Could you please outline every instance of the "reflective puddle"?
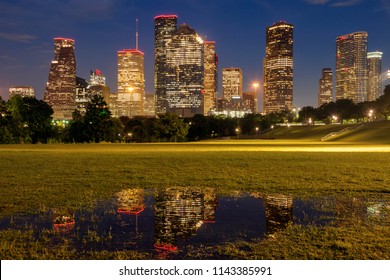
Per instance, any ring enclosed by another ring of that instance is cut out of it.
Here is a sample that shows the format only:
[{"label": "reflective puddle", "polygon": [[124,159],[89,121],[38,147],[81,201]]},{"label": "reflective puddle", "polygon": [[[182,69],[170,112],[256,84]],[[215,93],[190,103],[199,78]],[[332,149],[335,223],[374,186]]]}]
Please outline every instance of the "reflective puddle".
[{"label": "reflective puddle", "polygon": [[162,258],[177,257],[195,248],[215,246],[230,242],[265,238],[285,229],[292,224],[307,226],[346,226],[358,222],[376,225],[390,225],[390,197],[375,199],[340,196],[306,199],[297,199],[291,196],[282,194],[266,195],[256,193],[233,195],[235,196],[219,195],[211,188],[201,189],[168,188],[158,191],[135,189],[127,189],[120,192],[111,200],[98,203],[94,209],[82,209],[74,212],[64,209],[54,209],[43,215],[17,215],[0,220],[0,230],[8,229],[33,230],[37,238],[45,231],[53,231],[53,239],[60,237],[67,239],[69,244],[80,251],[104,250],[113,251],[133,250],[155,254]]}]

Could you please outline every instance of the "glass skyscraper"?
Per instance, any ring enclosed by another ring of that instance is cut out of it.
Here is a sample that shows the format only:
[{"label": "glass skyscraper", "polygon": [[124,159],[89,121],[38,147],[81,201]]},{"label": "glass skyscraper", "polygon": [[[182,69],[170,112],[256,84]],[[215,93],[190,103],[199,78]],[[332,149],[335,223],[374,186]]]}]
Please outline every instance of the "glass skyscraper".
[{"label": "glass skyscraper", "polygon": [[318,98],[318,108],[322,105],[330,102],[333,101],[333,74],[332,69],[328,68],[324,68],[323,70],[322,68],[322,76],[319,81]]},{"label": "glass skyscraper", "polygon": [[155,53],[154,76],[154,82],[156,105],[156,114],[163,114],[167,112],[167,97],[166,92],[167,76],[168,70],[166,62],[166,47],[169,40],[171,39],[173,32],[177,30],[177,15],[160,15],[155,17],[155,48],[154,55]]},{"label": "glass skyscraper", "polygon": [[368,64],[368,91],[367,100],[370,101],[374,101],[382,95],[382,52],[370,52],[367,54]]},{"label": "glass skyscraper", "polygon": [[204,114],[207,115],[211,110],[216,109],[216,103],[218,92],[218,74],[217,76],[218,70],[218,57],[215,50],[215,41],[205,41],[204,44]]},{"label": "glass skyscraper", "polygon": [[280,22],[271,26],[266,29],[266,55],[264,59],[264,94],[263,107],[264,113],[279,112],[292,109],[293,105],[293,25],[284,22]]},{"label": "glass skyscraper", "polygon": [[53,119],[56,120],[71,120],[73,111],[76,109],[75,96],[76,98],[76,65],[74,47],[75,42],[73,39],[63,38],[54,38],[55,51],[53,60],[51,64],[48,80],[44,97],[44,101],[48,103],[54,110]]},{"label": "glass skyscraper", "polygon": [[123,116],[127,116],[131,117],[141,115],[143,114],[143,100],[145,92],[144,69],[144,54],[140,51],[136,49],[126,49],[118,51],[118,88],[117,111],[117,117]]},{"label": "glass skyscraper", "polygon": [[357,103],[367,101],[367,56],[368,36],[368,32],[356,32],[353,33],[337,37],[336,42],[336,99],[350,99]]}]

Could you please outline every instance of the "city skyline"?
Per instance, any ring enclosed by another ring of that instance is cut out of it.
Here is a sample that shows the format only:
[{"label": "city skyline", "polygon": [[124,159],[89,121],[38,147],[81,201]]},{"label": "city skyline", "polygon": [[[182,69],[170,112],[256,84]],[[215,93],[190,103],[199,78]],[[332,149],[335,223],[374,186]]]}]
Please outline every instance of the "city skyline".
[{"label": "city skyline", "polygon": [[[383,51],[382,69],[385,73],[390,67],[390,41],[381,32],[389,26],[390,6],[386,1],[333,1],[297,0],[287,5],[281,1],[262,1],[246,0],[239,3],[232,1],[171,1],[167,3],[161,0],[146,4],[135,1],[102,1],[98,3],[87,0],[69,2],[67,8],[56,2],[47,4],[32,0],[26,0],[13,4],[6,2],[0,4],[1,9],[5,15],[1,21],[3,28],[0,32],[1,55],[0,62],[3,66],[0,71],[0,93],[3,98],[8,98],[8,88],[12,86],[34,86],[36,98],[42,99],[52,58],[52,41],[54,37],[62,36],[74,39],[77,65],[77,76],[87,79],[91,69],[99,69],[106,75],[106,81],[112,92],[117,93],[117,70],[116,55],[118,50],[135,48],[135,19],[139,17],[139,49],[145,53],[145,71],[146,93],[153,92],[154,47],[153,24],[154,17],[160,14],[175,14],[179,17],[178,24],[187,23],[198,32],[203,39],[216,41],[215,47],[219,57],[218,82],[221,86],[222,68],[235,67],[243,69],[243,91],[251,91],[253,82],[260,82],[259,93],[259,104],[262,104],[263,90],[262,86],[263,78],[262,60],[265,56],[265,33],[266,27],[283,20],[294,25],[294,107],[317,106],[318,79],[322,69],[327,67],[335,69],[335,41],[338,36],[359,31],[366,31],[369,35],[368,51]],[[41,19],[42,14],[49,14],[54,11],[57,16],[51,15]],[[76,11],[77,5],[81,6],[83,12]],[[202,13],[202,17],[195,16],[196,12]],[[219,97],[223,87],[219,86]]]}]

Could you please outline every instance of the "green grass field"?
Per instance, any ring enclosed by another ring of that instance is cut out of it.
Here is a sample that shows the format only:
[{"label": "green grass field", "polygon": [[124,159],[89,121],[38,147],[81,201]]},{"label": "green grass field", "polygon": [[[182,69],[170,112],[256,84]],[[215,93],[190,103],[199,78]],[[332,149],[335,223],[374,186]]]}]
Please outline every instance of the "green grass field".
[{"label": "green grass field", "polygon": [[[0,217],[5,217],[18,213],[39,213],[55,207],[76,209],[88,205],[93,205],[97,200],[110,198],[123,189],[135,187],[153,189],[172,186],[195,187],[212,187],[220,194],[241,191],[255,191],[261,193],[276,193],[289,194],[300,197],[328,195],[332,194],[381,196],[390,194],[390,146],[385,141],[372,143],[362,142],[352,142],[352,138],[346,138],[347,142],[331,142],[287,140],[225,140],[194,143],[134,144],[4,145],[0,145]],[[359,225],[355,227],[345,228],[308,229],[293,226],[274,240],[263,240],[259,244],[271,250],[267,255],[255,244],[234,244],[218,249],[221,258],[266,258],[337,259],[341,258],[390,259],[390,227],[378,227],[374,232],[382,232],[382,237],[377,239],[372,229]],[[81,255],[66,247],[50,251],[45,246],[45,240],[35,240],[34,246],[27,246],[33,239],[32,232],[0,231],[0,254],[2,259],[9,258],[57,259],[70,258],[147,258],[144,254],[133,252],[87,253]],[[206,258],[208,254],[188,255],[188,258]],[[285,246],[291,246],[291,250],[284,250]],[[318,246],[323,241],[323,250]]]}]

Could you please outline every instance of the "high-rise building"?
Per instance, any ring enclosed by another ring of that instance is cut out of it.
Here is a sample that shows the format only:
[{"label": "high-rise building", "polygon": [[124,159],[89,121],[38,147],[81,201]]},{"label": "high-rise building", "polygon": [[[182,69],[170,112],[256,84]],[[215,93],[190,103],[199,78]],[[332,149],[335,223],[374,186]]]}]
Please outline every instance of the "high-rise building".
[{"label": "high-rise building", "polygon": [[166,83],[165,87],[167,106],[166,111],[171,112],[183,117],[191,117],[196,114],[203,114],[204,73],[204,61],[203,42],[196,32],[186,24],[182,24],[172,35],[166,46],[166,74],[165,72]]},{"label": "high-rise building", "polygon": [[53,117],[54,120],[68,120],[72,119],[72,114],[76,107],[75,101],[76,91],[76,64],[74,48],[75,41],[73,39],[63,38],[54,38],[55,51],[54,55],[54,59],[51,64],[48,80],[44,97],[44,101],[48,103],[52,107],[54,112]]},{"label": "high-rise building", "polygon": [[229,102],[234,98],[240,97],[241,99],[242,95],[243,79],[243,74],[241,69],[240,68],[236,68],[230,67],[232,68],[226,68],[222,69],[222,97]]},{"label": "high-rise building", "polygon": [[323,70],[322,68],[322,76],[319,81],[318,98],[318,108],[322,105],[333,101],[333,74],[332,69],[328,68],[324,68]]},{"label": "high-rise building", "polygon": [[374,101],[382,95],[382,57],[383,53],[381,52],[369,52],[368,54],[367,52],[368,76],[368,88],[367,101]]},{"label": "high-rise building", "polygon": [[147,116],[155,116],[155,98],[154,94],[152,94],[148,93],[150,94],[145,94],[144,99],[144,115]]},{"label": "high-rise building", "polygon": [[118,98],[117,103],[118,117],[123,116],[127,116],[131,117],[141,115],[143,114],[143,100],[145,91],[144,70],[144,54],[140,51],[136,49],[126,49],[118,51]]},{"label": "high-rise building", "polygon": [[94,71],[91,70],[90,75],[90,84],[91,86],[100,85],[106,85],[106,79],[103,75],[100,70],[97,69]]},{"label": "high-rise building", "polygon": [[205,41],[204,44],[204,114],[207,115],[211,110],[216,109],[216,104],[218,92],[218,74],[217,76],[218,70],[218,57],[215,50],[215,41]]},{"label": "high-rise building", "polygon": [[35,97],[34,88],[30,86],[14,86],[9,88],[9,98],[11,98],[16,95],[18,95],[24,97]]},{"label": "high-rise building", "polygon": [[337,37],[336,42],[336,99],[350,99],[357,103],[367,101],[367,56],[368,36],[368,32],[356,32],[353,33]]},{"label": "high-rise building", "polygon": [[155,53],[154,76],[154,83],[156,103],[156,114],[163,114],[167,112],[167,99],[166,92],[167,76],[168,70],[166,62],[166,50],[167,44],[171,39],[173,32],[177,30],[177,15],[160,15],[155,17],[155,48],[154,55]]},{"label": "high-rise building", "polygon": [[81,114],[85,114],[87,106],[91,99],[90,85],[88,83],[85,79],[78,77],[76,77],[76,96],[75,100],[76,104],[76,108]]},{"label": "high-rise building", "polygon": [[90,87],[89,89],[92,96],[94,95],[98,95],[103,97],[105,102],[109,105],[110,103],[110,88],[106,86],[106,79],[105,77],[100,70],[96,69],[95,71],[91,71],[90,76],[90,84],[89,82]]},{"label": "high-rise building", "polygon": [[243,92],[243,110],[250,110],[253,114],[256,113],[257,109],[257,103],[256,92]]},{"label": "high-rise building", "polygon": [[293,25],[284,22],[280,22],[271,26],[266,29],[266,55],[264,59],[264,92],[263,109],[264,113],[279,112],[293,109]]}]

